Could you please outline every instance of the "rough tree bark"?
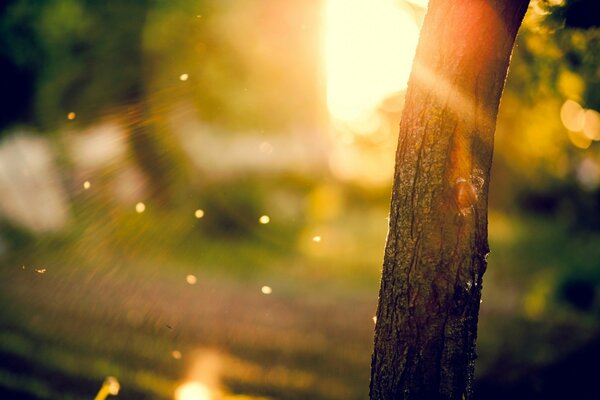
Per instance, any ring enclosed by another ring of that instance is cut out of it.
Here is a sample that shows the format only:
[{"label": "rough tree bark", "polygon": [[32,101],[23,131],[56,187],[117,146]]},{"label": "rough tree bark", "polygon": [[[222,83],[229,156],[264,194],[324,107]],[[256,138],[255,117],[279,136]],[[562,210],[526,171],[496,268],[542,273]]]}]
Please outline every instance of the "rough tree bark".
[{"label": "rough tree bark", "polygon": [[496,117],[515,37],[530,0],[430,0],[409,84],[400,128],[388,234],[385,252],[376,327],[370,389],[370,399],[472,399],[476,333],[483,275],[489,250],[487,236],[487,201]]}]

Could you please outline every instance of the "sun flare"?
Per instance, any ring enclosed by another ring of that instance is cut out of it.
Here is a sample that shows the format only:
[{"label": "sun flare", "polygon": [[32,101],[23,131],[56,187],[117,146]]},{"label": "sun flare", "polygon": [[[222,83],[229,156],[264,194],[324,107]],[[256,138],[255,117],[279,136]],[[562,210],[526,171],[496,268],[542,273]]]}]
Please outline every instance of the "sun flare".
[{"label": "sun flare", "polygon": [[326,0],[325,7],[324,55],[325,63],[327,102],[330,115],[335,119],[348,122],[359,119],[374,111],[385,98],[406,88],[418,39],[419,30],[413,17],[403,1],[397,0]]}]

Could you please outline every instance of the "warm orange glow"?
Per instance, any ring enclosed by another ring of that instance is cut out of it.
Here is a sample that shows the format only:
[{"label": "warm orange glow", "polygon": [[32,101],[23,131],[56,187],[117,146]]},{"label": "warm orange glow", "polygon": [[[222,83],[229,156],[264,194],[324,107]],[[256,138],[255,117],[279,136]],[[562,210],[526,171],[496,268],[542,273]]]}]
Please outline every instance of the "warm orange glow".
[{"label": "warm orange glow", "polygon": [[175,391],[175,400],[210,400],[223,399],[224,397],[220,388],[221,366],[221,360],[222,356],[217,352],[213,350],[194,351],[190,356],[186,355],[186,358],[192,360],[186,379]]},{"label": "warm orange glow", "polygon": [[209,400],[213,399],[211,392],[207,386],[199,382],[195,382],[191,381],[183,384],[176,389],[175,394],[175,400]]},{"label": "warm orange glow", "polygon": [[262,286],[261,291],[262,293],[267,295],[272,293],[272,288],[269,286]]},{"label": "warm orange glow", "polygon": [[335,119],[349,122],[363,118],[378,107],[386,97],[405,88],[411,68],[419,33],[417,25],[401,2],[390,0],[327,0],[325,8],[325,64],[327,84],[327,102],[330,113]]},{"label": "warm orange glow", "polygon": [[600,140],[600,113],[591,109],[587,109],[589,110],[585,110],[584,116],[584,120],[583,131],[584,135],[590,139],[596,141]]},{"label": "warm orange glow", "polygon": [[564,126],[571,131],[577,132],[582,130],[585,122],[585,110],[576,102],[572,100],[566,100],[561,109],[560,114],[561,120]]},{"label": "warm orange glow", "polygon": [[118,381],[115,377],[110,376],[105,379],[100,390],[96,396],[94,400],[104,400],[110,395],[114,396],[118,395],[120,389],[120,385]]},{"label": "warm orange glow", "polygon": [[135,207],[137,213],[143,213],[145,211],[146,207],[144,203],[142,202],[138,202]]}]

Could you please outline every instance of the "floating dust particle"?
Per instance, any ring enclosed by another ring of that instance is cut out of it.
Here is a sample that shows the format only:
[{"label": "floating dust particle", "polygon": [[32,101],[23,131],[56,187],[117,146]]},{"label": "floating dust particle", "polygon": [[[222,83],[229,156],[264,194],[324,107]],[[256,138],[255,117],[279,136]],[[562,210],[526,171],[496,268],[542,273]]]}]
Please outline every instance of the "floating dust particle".
[{"label": "floating dust particle", "polygon": [[138,202],[135,207],[136,212],[139,213],[143,213],[145,211],[146,207],[144,203],[142,202]]},{"label": "floating dust particle", "polygon": [[262,286],[261,291],[263,294],[268,295],[272,293],[272,288],[269,286]]}]

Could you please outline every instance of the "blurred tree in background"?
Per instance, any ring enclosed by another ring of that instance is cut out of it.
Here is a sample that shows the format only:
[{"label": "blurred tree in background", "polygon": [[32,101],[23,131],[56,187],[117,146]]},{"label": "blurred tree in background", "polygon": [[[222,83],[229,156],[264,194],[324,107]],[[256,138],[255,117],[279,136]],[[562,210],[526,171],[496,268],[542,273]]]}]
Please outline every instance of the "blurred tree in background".
[{"label": "blurred tree in background", "polygon": [[564,2],[551,1],[534,3],[534,12],[528,12],[513,55],[514,61],[503,99],[503,111],[500,115],[496,145],[498,149],[494,170],[494,180],[498,181],[492,199],[492,206],[508,210],[524,209],[531,212],[556,216],[568,224],[596,230],[600,227],[600,194],[599,156],[597,142],[600,137],[599,91],[600,79],[597,69],[600,40],[598,28],[600,21],[597,2],[580,0]]},{"label": "blurred tree in background", "polygon": [[[168,152],[175,151],[166,119],[170,109],[179,103],[192,101],[204,120],[235,129],[252,129],[270,132],[281,130],[302,119],[315,129],[316,109],[312,101],[318,89],[317,85],[306,87],[303,82],[317,79],[306,75],[315,58],[306,36],[307,26],[303,23],[292,26],[291,35],[282,33],[297,19],[303,22],[307,17],[296,14],[315,12],[311,7],[298,7],[293,11],[272,1],[255,8],[249,1],[237,4],[178,1],[129,1],[119,2],[55,0],[49,2],[9,1],[2,3],[3,11],[0,19],[2,75],[4,91],[0,126],[4,128],[19,122],[33,123],[42,130],[53,130],[65,126],[68,113],[75,113],[78,123],[88,125],[100,118],[119,117],[128,128],[132,154],[152,185],[152,195],[164,203],[169,196],[171,181],[177,181],[181,170]],[[286,85],[293,95],[282,103],[280,89]],[[254,24],[257,19],[260,29],[256,32]],[[295,52],[287,51],[289,45]]]}]

